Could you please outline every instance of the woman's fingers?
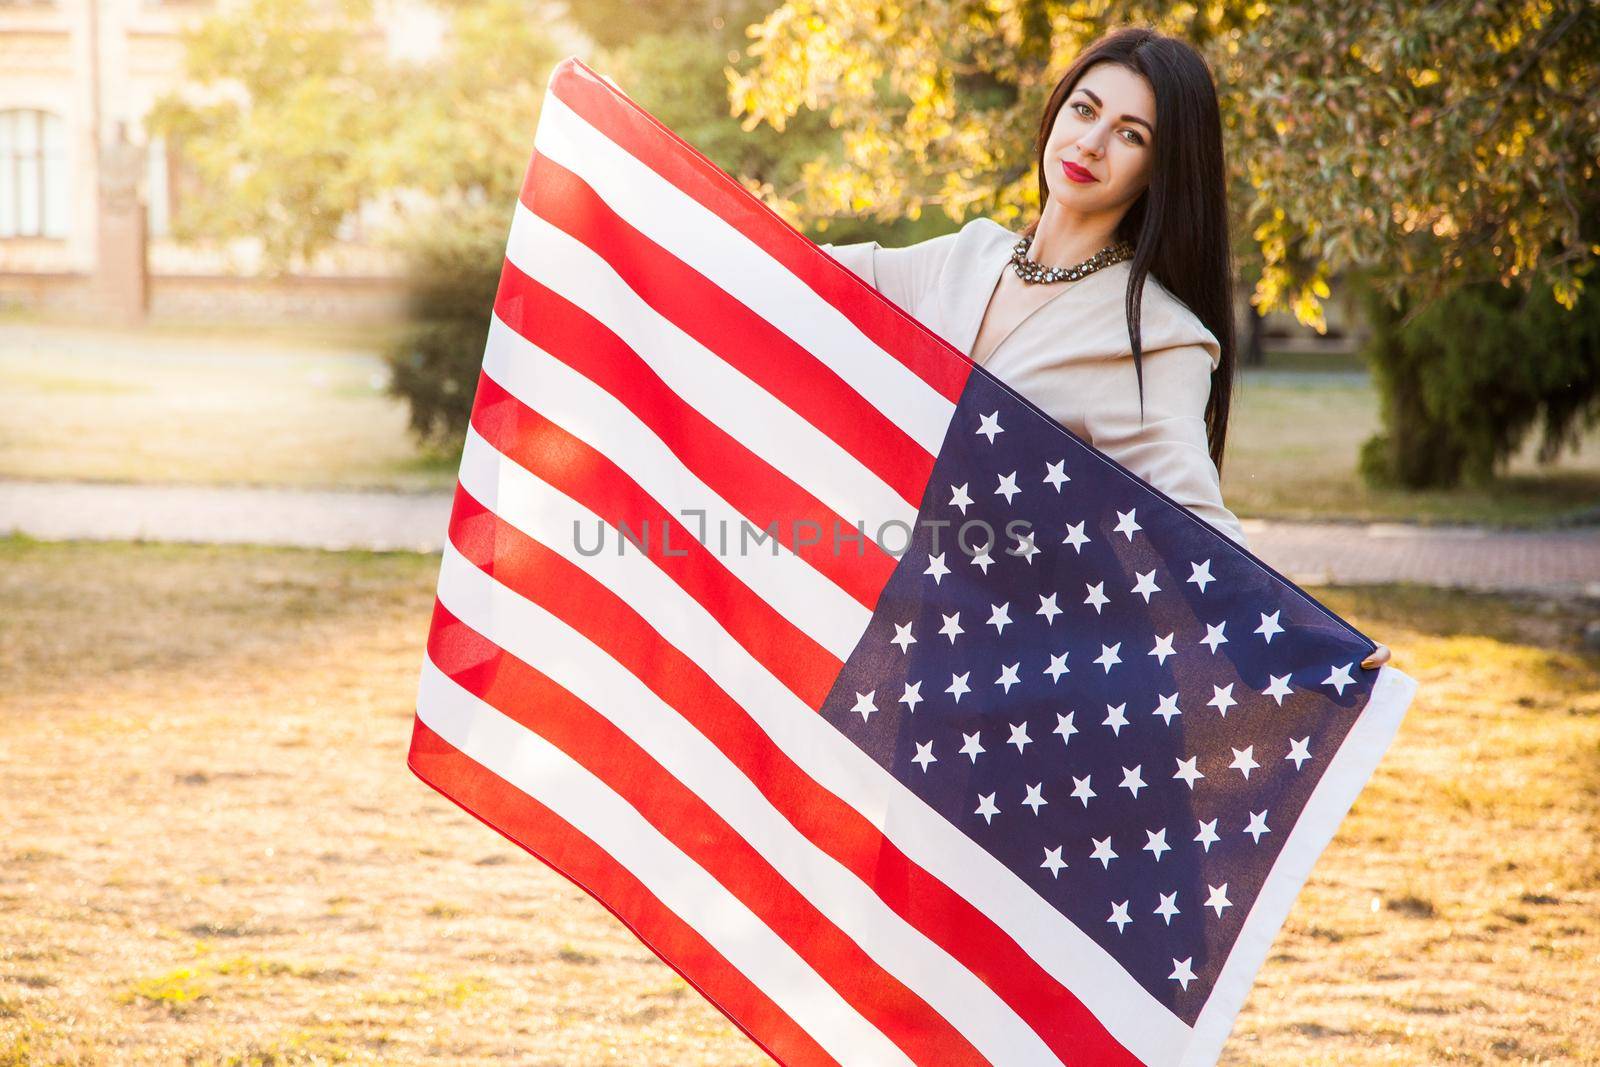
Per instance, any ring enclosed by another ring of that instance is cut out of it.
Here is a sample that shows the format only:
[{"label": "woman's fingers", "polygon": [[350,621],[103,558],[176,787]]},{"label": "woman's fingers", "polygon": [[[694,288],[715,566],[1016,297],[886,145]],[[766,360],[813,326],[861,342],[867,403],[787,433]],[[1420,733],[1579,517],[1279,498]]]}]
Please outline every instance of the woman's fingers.
[{"label": "woman's fingers", "polygon": [[1374,650],[1361,664],[1363,668],[1373,668],[1381,665],[1390,659],[1390,651],[1386,645],[1378,644]]}]

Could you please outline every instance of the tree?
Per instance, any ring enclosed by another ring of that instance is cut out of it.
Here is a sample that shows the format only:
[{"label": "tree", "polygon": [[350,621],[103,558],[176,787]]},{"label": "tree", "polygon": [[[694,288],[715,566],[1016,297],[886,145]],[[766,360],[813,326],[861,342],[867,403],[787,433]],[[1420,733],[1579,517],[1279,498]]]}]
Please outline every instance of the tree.
[{"label": "tree", "polygon": [[[1252,244],[1241,268],[1256,279],[1251,301],[1260,314],[1287,306],[1302,323],[1326,330],[1321,308],[1334,272],[1360,272],[1371,292],[1406,321],[1460,287],[1492,282],[1530,296],[1535,285],[1570,312],[1600,256],[1591,207],[1600,195],[1600,8],[1585,0],[1445,0],[1435,3],[1294,4],[1231,0],[1206,5],[1052,0],[789,0],[751,30],[754,67],[729,70],[731,100],[747,121],[782,128],[803,110],[824,110],[842,133],[845,157],[807,169],[798,211],[809,218],[867,213],[886,220],[937,206],[955,220],[981,212],[1008,223],[1038,211],[1031,142],[1054,77],[1087,42],[1113,26],[1141,22],[1191,41],[1208,59],[1216,77],[1229,141],[1235,216]],[[1388,396],[1385,413],[1430,411],[1411,397]],[[1407,389],[1405,375],[1378,375],[1383,389]]]},{"label": "tree", "polygon": [[544,32],[541,6],[521,0],[476,0],[449,9],[450,31],[438,58],[421,63],[389,56],[369,0],[251,0],[203,20],[185,39],[185,84],[156,102],[146,121],[149,130],[181,139],[187,159],[201,180],[173,221],[179,240],[260,238],[269,274],[300,268],[335,240],[344,219],[367,203],[391,203],[399,213],[444,210],[466,203],[503,205],[506,219],[526,166],[531,131],[550,69],[560,57]]},{"label": "tree", "polygon": [[[820,111],[797,114],[781,130],[742,121],[729,103],[727,64],[749,65],[747,28],[772,12],[776,0],[678,0],[666,5],[640,8],[630,0],[585,0],[569,7],[573,21],[598,39],[616,42],[597,59],[634,100],[791,222],[815,238],[843,242],[873,238],[908,243],[953,229],[950,220],[822,218],[803,214],[795,199],[805,189],[807,171],[842,156],[839,134]],[[618,28],[623,25],[635,31],[625,36]]]}]

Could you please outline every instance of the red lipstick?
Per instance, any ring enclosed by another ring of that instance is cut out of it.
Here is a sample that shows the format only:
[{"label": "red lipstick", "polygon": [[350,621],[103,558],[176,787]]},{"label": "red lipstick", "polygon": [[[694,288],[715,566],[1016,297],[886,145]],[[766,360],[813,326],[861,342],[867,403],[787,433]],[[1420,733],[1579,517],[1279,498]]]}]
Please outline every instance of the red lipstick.
[{"label": "red lipstick", "polygon": [[1062,160],[1063,169],[1068,179],[1081,184],[1089,184],[1098,180],[1092,173],[1076,164]]}]

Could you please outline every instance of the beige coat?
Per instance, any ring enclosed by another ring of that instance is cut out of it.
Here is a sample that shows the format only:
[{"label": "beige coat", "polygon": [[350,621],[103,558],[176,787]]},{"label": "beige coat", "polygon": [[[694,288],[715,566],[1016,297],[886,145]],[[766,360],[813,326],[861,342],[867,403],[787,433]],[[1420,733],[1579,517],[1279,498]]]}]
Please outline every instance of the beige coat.
[{"label": "beige coat", "polygon": [[[1124,306],[1130,264],[1125,260],[1073,282],[1054,283],[1062,291],[1025,317],[994,349],[984,367],[1090,444],[1248,548],[1239,520],[1223,503],[1217,470],[1209,455],[1204,420],[1211,373],[1220,359],[1220,343],[1193,312],[1150,275],[1143,290],[1141,342],[1145,407],[1141,426],[1138,390]],[[820,247],[970,358],[990,298],[1019,236],[988,218],[978,218],[953,233],[901,248],[884,248],[873,242]]]}]

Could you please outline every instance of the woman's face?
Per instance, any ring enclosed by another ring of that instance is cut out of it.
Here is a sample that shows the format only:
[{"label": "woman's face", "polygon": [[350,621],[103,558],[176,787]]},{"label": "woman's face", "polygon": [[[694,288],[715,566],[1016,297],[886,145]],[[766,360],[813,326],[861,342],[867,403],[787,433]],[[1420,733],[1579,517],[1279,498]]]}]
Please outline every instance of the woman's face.
[{"label": "woman's face", "polygon": [[1052,198],[1074,213],[1121,214],[1149,185],[1154,160],[1155,104],[1153,92],[1143,76],[1117,63],[1097,62],[1084,72],[1057,113],[1045,150],[1046,183]]}]

